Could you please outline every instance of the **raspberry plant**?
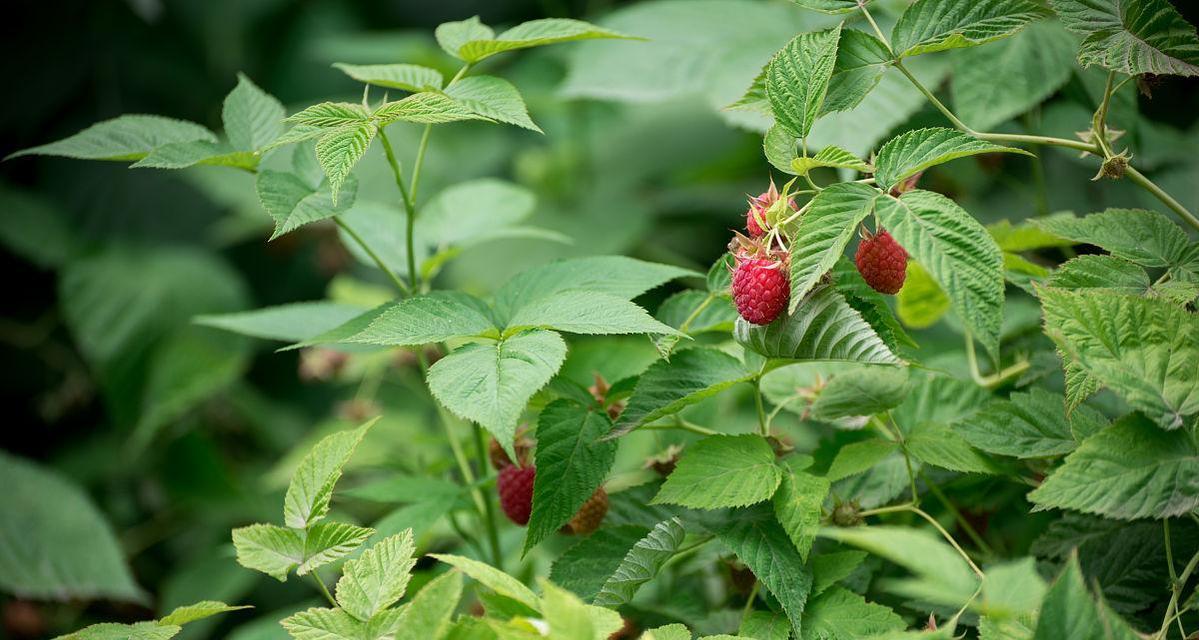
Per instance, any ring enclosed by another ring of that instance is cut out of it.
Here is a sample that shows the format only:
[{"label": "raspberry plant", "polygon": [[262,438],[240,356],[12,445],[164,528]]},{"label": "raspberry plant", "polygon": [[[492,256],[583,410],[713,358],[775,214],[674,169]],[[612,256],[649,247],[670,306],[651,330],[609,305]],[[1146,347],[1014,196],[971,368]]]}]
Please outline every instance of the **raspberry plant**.
[{"label": "raspberry plant", "polygon": [[[759,123],[774,179],[764,175],[737,221],[729,251],[703,272],[619,256],[577,257],[530,268],[488,294],[436,288],[439,272],[470,244],[519,237],[555,240],[553,232],[519,225],[532,206],[522,188],[497,180],[468,181],[421,201],[420,171],[439,124],[475,119],[539,131],[513,83],[475,71],[480,62],[508,51],[570,41],[638,37],[637,7],[620,31],[566,19],[534,20],[500,33],[474,19],[440,25],[436,40],[462,67],[450,78],[418,64],[336,65],[365,86],[361,103],[323,102],[292,113],[242,75],[223,105],[224,136],[191,123],[155,116],[125,116],[24,152],[177,169],[203,164],[250,172],[276,238],[330,219],[342,241],[395,288],[373,309],[332,299],[200,316],[197,323],[302,349],[309,377],[320,380],[376,353],[400,352],[415,360],[451,461],[401,492],[404,502],[437,502],[457,533],[451,553],[431,553],[411,511],[362,527],[331,508],[343,470],[375,422],[324,436],[294,467],[279,523],[250,523],[231,532],[237,563],[282,581],[306,578],[324,602],[281,618],[286,633],[302,640],[431,638],[692,639],[980,638],[987,640],[1186,638],[1199,628],[1199,316],[1199,218],[1137,168],[1139,158],[1124,146],[1114,106],[1161,76],[1199,77],[1199,37],[1167,0],[915,0],[797,0],[785,10],[824,14],[773,54],[727,113]],[[1102,185],[1132,183],[1167,210],[1112,208],[1083,216],[1047,211],[985,226],[934,179],[969,155],[1033,163],[1055,146],[1080,154]],[[819,141],[818,127],[834,118],[868,129],[862,110],[887,87],[884,77],[907,83],[941,121],[903,131],[863,152]],[[654,346],[653,361],[619,367],[626,375],[587,387],[562,371],[572,348],[604,335]],[[1074,139],[1021,132],[1004,123],[1034,111],[1073,76],[1098,92]],[[208,600],[151,622],[93,624],[68,638],[170,638],[187,622],[239,608]],[[381,146],[403,218],[352,213],[359,190],[358,165],[372,145]],[[953,110],[942,101],[923,61],[954,55]],[[588,67],[608,47],[635,52],[643,43],[605,43],[585,47],[570,82],[584,95]],[[397,122],[424,126],[415,149],[396,149],[386,131]],[[920,345],[922,327],[948,324],[961,346]],[[743,407],[750,420],[702,423],[720,401]],[[626,444],[649,433],[666,438],[651,456]],[[361,495],[396,493],[385,481],[351,489]],[[644,308],[663,285],[675,288],[652,315]],[[157,427],[145,422],[133,445],[149,446]],[[424,501],[410,497],[435,487],[446,492]],[[668,2],[664,11],[704,11]]]}]

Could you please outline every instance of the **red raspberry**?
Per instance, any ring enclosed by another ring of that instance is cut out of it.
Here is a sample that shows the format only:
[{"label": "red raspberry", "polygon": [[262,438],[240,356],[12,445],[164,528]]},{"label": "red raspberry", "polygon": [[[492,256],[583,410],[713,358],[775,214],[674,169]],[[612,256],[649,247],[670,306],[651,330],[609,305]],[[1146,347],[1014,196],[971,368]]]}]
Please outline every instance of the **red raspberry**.
[{"label": "red raspberry", "polygon": [[522,526],[527,524],[531,513],[533,492],[535,476],[535,466],[521,467],[511,465],[500,470],[497,481],[497,486],[501,506],[505,514],[515,523]]},{"label": "red raspberry", "polygon": [[732,293],[736,307],[740,315],[748,322],[759,325],[769,324],[785,309],[789,301],[790,289],[789,282],[784,263],[778,259],[767,257],[753,257],[738,254],[736,266],[732,276]]},{"label": "red raspberry", "polygon": [[859,243],[855,256],[855,262],[859,272],[867,283],[878,292],[886,294],[895,294],[902,288],[906,275],[907,252],[884,230],[871,237],[866,237]]},{"label": "red raspberry", "polygon": [[[746,213],[746,228],[751,238],[760,238],[770,229],[766,224],[766,211],[779,200],[780,195],[775,185],[772,181],[768,190],[756,197],[750,198],[748,202],[748,209]],[[791,210],[796,210],[796,204],[793,199],[788,198],[788,205]]]},{"label": "red raspberry", "polygon": [[587,501],[582,505],[578,511],[563,528],[564,533],[583,535],[587,535],[598,529],[608,510],[609,505],[608,496],[603,487],[599,487]]}]

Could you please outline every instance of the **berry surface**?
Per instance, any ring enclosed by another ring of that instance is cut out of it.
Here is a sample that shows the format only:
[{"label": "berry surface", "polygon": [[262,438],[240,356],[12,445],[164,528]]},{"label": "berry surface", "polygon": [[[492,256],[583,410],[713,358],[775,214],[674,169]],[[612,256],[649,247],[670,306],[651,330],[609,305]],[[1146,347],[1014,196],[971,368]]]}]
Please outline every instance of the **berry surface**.
[{"label": "berry surface", "polygon": [[497,486],[501,507],[508,518],[518,525],[526,525],[530,518],[535,475],[535,467],[520,467],[513,465],[504,468],[498,473]]},{"label": "berry surface", "polygon": [[759,325],[765,325],[775,320],[788,304],[790,292],[790,286],[784,263],[774,258],[739,256],[732,277],[732,293],[738,313],[748,322]]},{"label": "berry surface", "polygon": [[607,513],[609,506],[608,494],[601,486],[592,495],[580,508],[564,528],[569,532],[577,535],[587,535],[598,529]]},{"label": "berry surface", "polygon": [[859,272],[868,285],[880,293],[895,294],[902,288],[906,276],[907,252],[884,230],[872,237],[864,239],[859,243],[855,256],[855,263]]}]

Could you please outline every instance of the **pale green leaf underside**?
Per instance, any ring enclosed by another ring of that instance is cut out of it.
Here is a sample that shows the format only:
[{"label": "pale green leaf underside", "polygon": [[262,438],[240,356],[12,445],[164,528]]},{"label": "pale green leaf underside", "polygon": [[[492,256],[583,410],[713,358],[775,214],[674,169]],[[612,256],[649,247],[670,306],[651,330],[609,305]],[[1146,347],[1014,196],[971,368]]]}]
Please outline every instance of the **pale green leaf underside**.
[{"label": "pale green leaf underside", "polygon": [[678,518],[672,518],[658,524],[643,538],[632,547],[610,577],[606,580],[594,599],[594,604],[602,606],[615,607],[631,601],[637,590],[645,583],[653,579],[666,561],[670,559],[682,544],[685,534],[684,528]]},{"label": "pale green leaf underside", "polygon": [[356,429],[341,431],[325,437],[305,456],[293,475],[286,494],[284,504],[284,521],[290,527],[302,529],[325,516],[334,486],[341,475],[341,470],[374,421],[371,421]]},{"label": "pale green leaf underside", "polygon": [[822,287],[815,290],[802,300],[793,314],[783,316],[766,326],[753,325],[739,317],[734,333],[735,340],[762,355],[774,359],[847,361],[880,364],[900,364],[899,360],[862,316],[847,304],[843,296],[830,287]]},{"label": "pale green leaf underside", "polygon": [[970,2],[948,2],[944,0],[919,0],[907,8],[892,31],[892,47],[898,56],[905,57],[949,49],[974,46],[1012,35],[1030,22],[1046,15],[1046,10],[1027,0],[977,0]]},{"label": "pale green leaf underside", "polygon": [[258,166],[258,157],[253,151],[236,151],[228,142],[222,141],[214,143],[206,140],[195,140],[165,144],[155,148],[131,166],[132,168],[181,169],[197,165],[224,166],[253,170]]},{"label": "pale green leaf underside", "polygon": [[710,436],[687,447],[674,470],[660,489],[652,503],[676,504],[697,509],[712,509],[750,505],[767,500],[773,495],[782,477],[782,471],[775,465],[773,448],[759,435],[746,434],[735,436]]},{"label": "pale green leaf underside", "polygon": [[852,169],[859,172],[868,173],[873,172],[874,168],[869,164],[846,150],[833,146],[827,146],[811,157],[799,157],[791,160],[791,168],[797,175],[804,175],[816,168],[841,168]]},{"label": "pale green leaf underside", "polygon": [[304,225],[333,217],[345,212],[354,204],[357,192],[357,180],[351,175],[344,180],[339,199],[335,202],[330,181],[324,180],[315,186],[294,173],[265,169],[259,172],[256,182],[256,190],[260,203],[275,222],[275,228],[270,239],[271,241]]},{"label": "pale green leaf underside", "polygon": [[968,602],[978,585],[978,579],[964,560],[936,534],[929,531],[893,526],[866,526],[853,528],[822,528],[820,535],[870,552],[905,568],[915,574],[932,589],[943,595],[952,595],[960,597],[962,603]]},{"label": "pale green leaf underside", "polygon": [[442,74],[434,69],[414,64],[380,64],[362,65],[335,63],[333,66],[352,78],[361,82],[377,86],[415,92],[427,90],[441,90],[444,80]]},{"label": "pale green leaf underside", "polygon": [[229,144],[238,151],[251,152],[263,149],[277,138],[283,131],[283,121],[287,113],[282,104],[275,98],[262,90],[243,74],[238,74],[238,83],[223,102],[222,118]]},{"label": "pale green leaf underside", "polygon": [[1168,0],[1051,0],[1051,4],[1068,28],[1084,36],[1078,59],[1083,66],[1097,64],[1111,70],[1130,75],[1147,74],[1193,76],[1199,75],[1199,38],[1194,27],[1183,18]]},{"label": "pale green leaf underside", "polygon": [[159,625],[182,625],[207,618],[221,613],[252,608],[248,606],[233,606],[217,601],[205,600],[194,604],[177,607],[169,614],[157,621]]},{"label": "pale green leaf underside", "polygon": [[943,128],[926,128],[906,132],[890,140],[880,148],[876,162],[876,178],[881,189],[890,189],[905,179],[933,166],[945,163],[958,158],[987,153],[1017,153],[1027,155],[1032,155],[1021,149],[993,144],[953,129]]},{"label": "pale green leaf underside", "polygon": [[73,633],[57,637],[53,640],[167,640],[175,636],[182,631],[182,626],[163,624],[153,621],[147,621],[130,624],[108,623],[95,624]]},{"label": "pale green leaf underside", "polygon": [[465,557],[447,554],[429,554],[432,558],[451,565],[498,594],[515,600],[535,611],[540,610],[540,599],[526,586],[514,578],[482,562]]},{"label": "pale green leaf underside", "polygon": [[316,144],[316,157],[328,179],[332,205],[337,206],[339,193],[354,167],[366,152],[378,130],[372,121],[336,128],[320,136]]},{"label": "pale green leaf underside", "polygon": [[497,121],[522,127],[533,131],[542,132],[540,128],[531,120],[524,100],[517,88],[508,81],[498,77],[481,75],[463,78],[446,89],[446,93],[458,102],[478,115]]},{"label": "pale green leaf underside", "polygon": [[384,104],[374,111],[373,117],[383,126],[399,121],[427,124],[441,124],[466,120],[489,120],[490,118],[476,112],[466,105],[444,93],[432,91],[425,91],[410,95],[400,100]]},{"label": "pale green leaf underside", "polygon": [[867,471],[896,451],[897,445],[890,441],[879,438],[873,438],[842,446],[838,452],[825,476],[831,483]]},{"label": "pale green leaf underside", "polygon": [[410,573],[415,563],[413,555],[415,549],[411,528],[401,533],[382,539],[359,556],[345,563],[342,576],[336,584],[336,600],[342,608],[360,620],[365,622],[403,597],[410,579]]},{"label": "pale green leaf underside", "polygon": [[340,325],[363,313],[363,309],[357,306],[329,301],[312,301],[292,303],[242,312],[197,316],[193,322],[204,326],[213,327],[243,335],[264,339],[291,342],[306,340]]},{"label": "pale green leaf underside", "polygon": [[424,586],[404,608],[395,623],[395,640],[421,640],[442,638],[449,626],[451,618],[458,606],[463,588],[462,574],[457,571],[450,571],[436,578]]}]

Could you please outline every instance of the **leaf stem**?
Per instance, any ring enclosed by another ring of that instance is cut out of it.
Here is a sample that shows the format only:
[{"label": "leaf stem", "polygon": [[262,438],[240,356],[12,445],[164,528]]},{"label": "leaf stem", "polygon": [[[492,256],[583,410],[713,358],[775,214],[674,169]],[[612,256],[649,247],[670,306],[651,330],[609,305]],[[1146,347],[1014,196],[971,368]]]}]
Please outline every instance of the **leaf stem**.
[{"label": "leaf stem", "polygon": [[973,135],[977,134],[972,129],[963,122],[954,114],[930,91],[906,69],[902,62],[897,59],[894,63],[895,68],[905,75],[914,86],[948,119],[953,123],[954,127],[967,133]]},{"label": "leaf stem", "polygon": [[709,292],[705,299],[694,309],[679,327],[679,331],[686,334],[687,333],[692,322],[712,303],[716,296],[714,292]]},{"label": "leaf stem", "polygon": [[[465,483],[469,487],[477,510],[480,516],[485,517],[486,508],[484,498],[475,483],[475,478],[462,450],[461,446],[451,428],[451,422],[439,402],[434,397],[433,402],[439,415],[439,420],[450,446],[457,465]],[[429,367],[427,359],[423,351],[417,351],[418,361],[423,379],[427,380]]]},{"label": "leaf stem", "polygon": [[338,604],[331,594],[324,582],[320,577],[317,571],[314,569],[310,574],[318,586],[320,591],[329,603],[334,607],[338,607]]},{"label": "leaf stem", "polygon": [[945,530],[943,526],[928,514],[917,507],[913,506],[909,510],[923,518],[935,527],[938,531],[951,545],[967,563],[976,575],[981,579],[985,576],[982,571],[949,533]]},{"label": "leaf stem", "polygon": [[716,431],[690,422],[682,418],[676,414],[672,423],[647,424],[640,428],[655,430],[665,430],[676,429],[690,432],[705,436],[718,435]]},{"label": "leaf stem", "polygon": [[971,332],[966,332],[965,337],[966,354],[972,379],[977,385],[989,389],[995,389],[1009,379],[1025,372],[1031,366],[1029,361],[1023,358],[1015,363],[990,375],[983,376],[979,369],[973,338]]},{"label": "leaf stem", "polygon": [[1166,638],[1170,622],[1173,621],[1183,589],[1185,585],[1199,564],[1199,552],[1196,552],[1177,579],[1172,582],[1172,594],[1161,626],[1154,638],[1160,640]]},{"label": "leaf stem", "polygon": [[1199,230],[1199,219],[1184,206],[1137,170],[1130,165],[1125,168],[1125,174],[1131,181],[1145,189],[1155,196],[1184,220],[1195,230]]},{"label": "leaf stem", "polygon": [[755,578],[755,580],[741,614],[741,626],[743,627],[746,619],[752,610],[760,589],[760,581]]},{"label": "leaf stem", "polygon": [[754,380],[754,394],[760,432],[763,437],[769,437],[770,433],[769,424],[767,420],[760,387],[761,383],[761,378],[759,377]]},{"label": "leaf stem", "polygon": [[[497,520],[493,501],[485,496],[483,501],[485,506],[484,519],[484,524],[487,530],[489,544],[493,560],[493,566],[503,572],[503,561],[496,524]],[[481,427],[473,424],[476,453],[480,466],[480,475],[482,475],[488,458],[486,445]]]},{"label": "leaf stem", "polygon": [[876,35],[881,40],[893,57],[895,56],[887,37],[881,30],[868,10],[865,1],[860,1],[858,5],[867,21],[868,21]]},{"label": "leaf stem", "polygon": [[994,556],[994,551],[944,493],[924,472],[920,470],[919,474],[928,488],[954,518],[963,531],[970,537],[975,546],[987,556]]},{"label": "leaf stem", "polygon": [[415,261],[415,240],[414,236],[416,212],[414,201],[404,182],[401,167],[397,160],[390,142],[382,127],[379,132],[380,139],[383,144],[386,157],[391,167],[396,184],[400,192],[406,215],[406,231],[405,236],[407,260],[411,290],[414,294],[417,290],[418,278]]},{"label": "leaf stem", "polygon": [[387,275],[403,295],[409,295],[410,291],[407,285],[399,278],[373,249],[366,242],[362,237],[339,216],[334,216],[335,223],[362,248],[375,263],[377,267]]}]

